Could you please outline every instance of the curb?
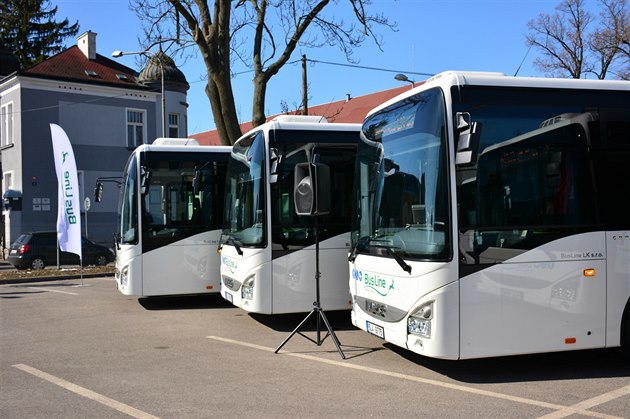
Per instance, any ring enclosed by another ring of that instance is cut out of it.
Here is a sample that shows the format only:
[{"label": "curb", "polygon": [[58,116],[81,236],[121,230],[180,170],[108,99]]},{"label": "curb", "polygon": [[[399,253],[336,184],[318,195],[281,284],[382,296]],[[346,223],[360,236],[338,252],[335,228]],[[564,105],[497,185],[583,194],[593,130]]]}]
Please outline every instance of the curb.
[{"label": "curb", "polygon": [[83,276],[79,275],[56,276],[44,277],[22,278],[0,280],[0,285],[5,284],[35,283],[36,282],[46,282],[66,280],[93,278],[106,277],[114,277],[114,273],[101,273],[97,274],[84,274]]}]

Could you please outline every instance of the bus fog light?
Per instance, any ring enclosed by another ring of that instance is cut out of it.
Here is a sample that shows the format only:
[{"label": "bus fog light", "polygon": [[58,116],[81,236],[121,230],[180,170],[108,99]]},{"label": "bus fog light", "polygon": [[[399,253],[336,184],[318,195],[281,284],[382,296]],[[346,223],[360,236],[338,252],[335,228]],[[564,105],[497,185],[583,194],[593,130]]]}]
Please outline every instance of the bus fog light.
[{"label": "bus fog light", "polygon": [[241,290],[241,295],[242,299],[247,299],[252,300],[254,295],[254,275],[248,277],[243,283]]},{"label": "bus fog light", "polygon": [[420,336],[426,338],[431,338],[433,311],[433,302],[429,302],[417,308],[408,318],[408,333]]}]

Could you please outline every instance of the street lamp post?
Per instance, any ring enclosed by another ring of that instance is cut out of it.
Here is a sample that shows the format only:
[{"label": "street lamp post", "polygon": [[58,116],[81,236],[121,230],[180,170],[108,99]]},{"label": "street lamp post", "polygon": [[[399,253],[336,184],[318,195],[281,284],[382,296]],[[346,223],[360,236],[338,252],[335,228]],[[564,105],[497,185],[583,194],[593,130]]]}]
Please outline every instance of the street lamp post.
[{"label": "street lamp post", "polygon": [[397,74],[396,74],[394,78],[399,81],[407,82],[411,83],[411,88],[415,87],[415,81],[410,79],[404,74],[399,73]]},{"label": "street lamp post", "polygon": [[111,53],[112,57],[117,58],[121,57],[124,55],[145,55],[151,58],[155,57],[158,61],[160,69],[161,75],[161,105],[162,127],[162,137],[166,137],[166,111],[165,88],[164,64],[160,55],[152,52],[148,50],[135,52],[128,52],[117,50]]}]

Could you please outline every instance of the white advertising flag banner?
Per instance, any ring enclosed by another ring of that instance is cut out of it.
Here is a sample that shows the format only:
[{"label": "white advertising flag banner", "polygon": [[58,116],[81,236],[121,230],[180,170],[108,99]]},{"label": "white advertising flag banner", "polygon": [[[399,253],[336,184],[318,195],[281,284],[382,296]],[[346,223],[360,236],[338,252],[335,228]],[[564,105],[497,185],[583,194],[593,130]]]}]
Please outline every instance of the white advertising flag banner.
[{"label": "white advertising flag banner", "polygon": [[81,227],[79,187],[76,164],[71,143],[64,130],[59,126],[55,124],[50,124],[51,129],[53,150],[57,178],[59,183],[58,196],[57,235],[59,243],[60,250],[77,254],[82,261],[81,233]]}]

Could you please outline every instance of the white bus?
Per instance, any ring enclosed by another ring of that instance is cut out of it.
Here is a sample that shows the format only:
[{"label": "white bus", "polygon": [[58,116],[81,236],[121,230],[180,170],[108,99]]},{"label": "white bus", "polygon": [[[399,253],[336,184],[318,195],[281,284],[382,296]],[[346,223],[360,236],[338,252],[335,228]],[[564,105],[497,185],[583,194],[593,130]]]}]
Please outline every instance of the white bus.
[{"label": "white bus", "polygon": [[153,296],[216,293],[220,291],[220,262],[217,249],[221,232],[222,210],[226,169],[231,147],[213,146],[199,146],[195,139],[157,139],[152,145],[141,145],[133,151],[126,166],[120,192],[117,232],[115,236],[116,246],[115,279],[120,292],[126,295],[149,297]]},{"label": "white bus", "polygon": [[[310,311],[316,298],[314,221],[318,222],[319,240],[321,307],[327,310],[350,310],[350,298],[347,280],[347,257],[350,241],[351,193],[357,145],[361,124],[328,123],[324,117],[304,116],[280,116],[245,134],[235,143],[228,166],[221,258],[221,295],[234,305],[250,312],[270,314]],[[296,214],[294,200],[294,168],[296,163],[318,162],[330,166],[331,214],[315,217]]]},{"label": "white bus", "polygon": [[630,106],[629,82],[508,77],[495,73],[446,72],[433,77],[420,86],[375,108],[364,120],[357,158],[350,266],[350,287],[353,300],[352,324],[387,341],[424,356],[448,359],[462,359],[630,345]]}]

